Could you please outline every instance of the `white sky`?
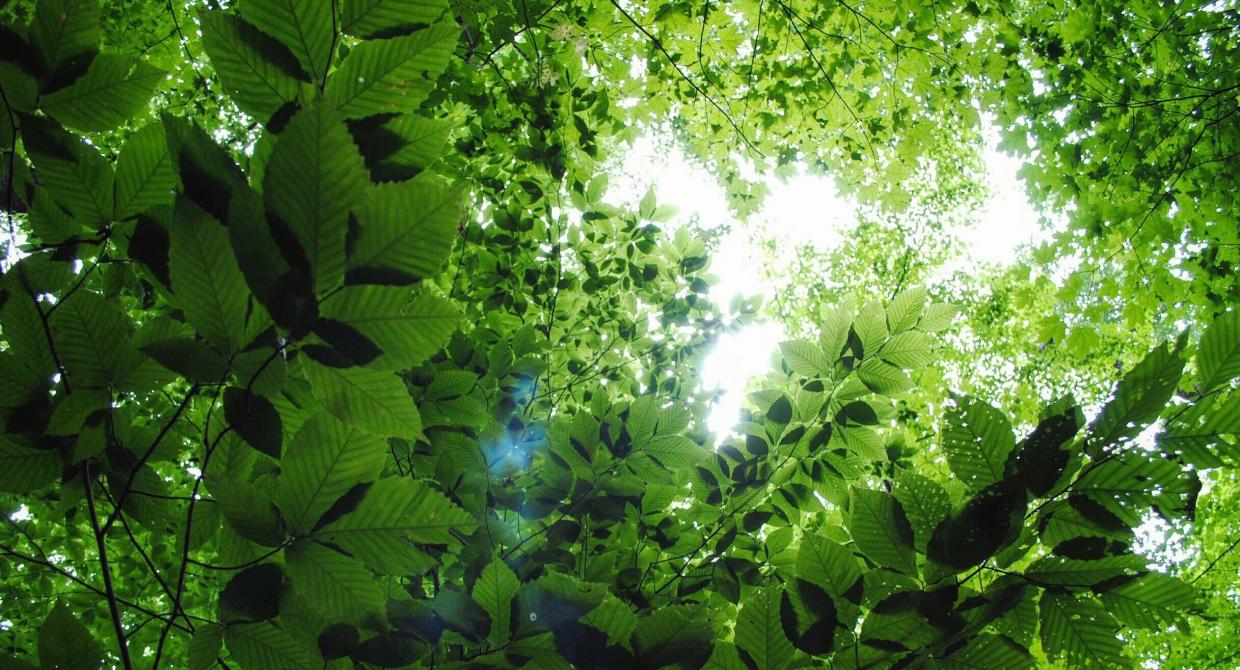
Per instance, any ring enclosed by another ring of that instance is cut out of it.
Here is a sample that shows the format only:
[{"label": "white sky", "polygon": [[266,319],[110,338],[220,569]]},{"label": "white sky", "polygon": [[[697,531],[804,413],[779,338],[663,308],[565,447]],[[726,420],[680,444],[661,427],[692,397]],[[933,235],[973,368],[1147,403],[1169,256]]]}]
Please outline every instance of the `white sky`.
[{"label": "white sky", "polygon": [[[612,178],[610,195],[618,201],[635,203],[653,184],[659,205],[670,204],[679,210],[669,226],[683,225],[696,215],[701,226],[731,225],[711,261],[710,272],[720,279],[711,291],[711,299],[725,306],[734,296],[772,296],[775,288],[760,272],[761,259],[753,248],[744,225],[731,216],[723,190],[705,170],[689,162],[681,151],[644,138],[637,141]],[[944,274],[980,263],[1010,264],[1016,260],[1019,246],[1030,241],[1043,239],[1037,212],[1030,205],[1017,175],[1020,161],[997,152],[997,134],[988,128],[985,135],[988,146],[984,155],[990,194],[978,216],[978,226],[962,226],[954,230],[968,249]],[[771,175],[764,180],[770,192],[756,218],[780,241],[798,244],[811,243],[826,249],[840,242],[840,232],[855,224],[855,204],[840,196],[830,177],[802,174],[783,181]],[[746,327],[736,333],[723,336],[706,360],[702,382],[708,388],[724,388],[725,394],[712,413],[708,425],[718,435],[726,434],[737,421],[748,383],[769,370],[776,347],[785,337],[781,324],[764,321]]]}]

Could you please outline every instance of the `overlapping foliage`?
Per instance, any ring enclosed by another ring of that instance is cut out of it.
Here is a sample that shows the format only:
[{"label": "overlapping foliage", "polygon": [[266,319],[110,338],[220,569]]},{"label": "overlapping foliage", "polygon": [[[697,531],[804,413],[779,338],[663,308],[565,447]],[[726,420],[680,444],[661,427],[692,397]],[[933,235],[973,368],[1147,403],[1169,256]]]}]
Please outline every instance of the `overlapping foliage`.
[{"label": "overlapping foliage", "polygon": [[[1175,520],[1194,516],[1203,471],[1235,465],[1240,424],[1240,321],[1218,301],[1210,325],[1159,346],[1130,368],[1091,419],[1070,396],[1046,404],[1036,424],[1023,425],[978,397],[953,396],[943,413],[908,394],[938,355],[957,310],[917,288],[894,287],[889,300],[833,305],[805,338],[786,342],[772,379],[753,395],[738,435],[714,444],[704,425],[710,398],[695,376],[711,338],[753,316],[749,302],[725,312],[708,300],[708,248],[687,229],[667,232],[653,194],[632,210],[610,204],[599,166],[633,119],[672,115],[687,127],[729,134],[768,154],[819,104],[918,120],[839,131],[814,159],[869,158],[891,179],[904,170],[879,131],[929,140],[932,119],[968,115],[960,100],[924,114],[894,89],[849,102],[885,70],[865,67],[846,95],[777,59],[752,65],[774,37],[798,41],[827,81],[845,62],[813,51],[836,21],[867,22],[903,57],[936,61],[934,49],[903,46],[875,15],[850,6],[821,21],[793,3],[758,3],[749,72],[765,102],[749,116],[728,112],[713,77],[684,69],[674,35],[696,10],[667,4],[646,20],[636,7],[620,2],[448,7],[432,0],[247,0],[191,15],[169,4],[173,49],[146,59],[113,35],[94,0],[39,0],[28,23],[6,27],[0,80],[4,92],[5,212],[24,254],[0,279],[0,408],[5,424],[0,439],[3,667],[83,668],[526,667],[1025,667],[1058,659],[1072,667],[1129,665],[1120,637],[1135,628],[1185,627],[1203,607],[1199,591],[1134,554],[1135,531],[1152,513]],[[726,51],[738,45],[752,2],[734,19],[707,2],[696,41],[701,62],[707,27]],[[650,52],[647,79],[629,78],[627,58],[635,43]],[[925,8],[900,32],[927,41],[934,12]],[[731,161],[708,131],[700,153]],[[619,25],[626,37],[602,40],[602,27]]]}]

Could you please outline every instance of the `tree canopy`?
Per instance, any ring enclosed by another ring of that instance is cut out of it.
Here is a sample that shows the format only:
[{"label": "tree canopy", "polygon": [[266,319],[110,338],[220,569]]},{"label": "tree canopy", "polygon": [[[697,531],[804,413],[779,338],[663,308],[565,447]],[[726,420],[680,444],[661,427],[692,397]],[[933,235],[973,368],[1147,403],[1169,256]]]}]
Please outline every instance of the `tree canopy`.
[{"label": "tree canopy", "polygon": [[[5,253],[0,284],[0,668],[654,668],[1218,668],[1237,665],[1240,420],[1240,227],[1237,222],[1240,9],[1234,1],[1188,2],[686,0],[13,0],[0,9],[0,140]],[[659,131],[718,179],[740,224],[763,206],[768,174],[824,173],[861,206],[844,244],[825,250],[752,229],[778,290],[771,301],[712,302],[714,230],[672,219],[655,188],[628,203],[614,197],[608,176],[634,139]],[[1052,235],[1008,265],[951,271],[962,251],[952,232],[984,198],[984,137],[993,132],[1014,157]],[[789,334],[730,433],[712,434],[706,422],[719,392],[701,383],[702,363],[717,338],[760,319],[777,319]]]}]

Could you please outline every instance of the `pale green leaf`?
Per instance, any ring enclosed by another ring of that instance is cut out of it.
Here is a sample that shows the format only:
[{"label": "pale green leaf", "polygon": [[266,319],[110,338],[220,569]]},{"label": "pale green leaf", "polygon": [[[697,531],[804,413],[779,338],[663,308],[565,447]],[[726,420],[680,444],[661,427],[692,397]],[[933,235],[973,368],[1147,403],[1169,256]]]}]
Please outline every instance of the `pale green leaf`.
[{"label": "pale green leaf", "polygon": [[362,42],[352,49],[330,81],[326,90],[327,97],[345,118],[357,118],[387,113],[399,113],[415,109],[425,98],[446,66],[457,38],[457,28],[444,23],[438,23],[427,29],[395,38]]},{"label": "pale green leaf", "polygon": [[951,501],[945,489],[933,480],[906,469],[902,469],[897,472],[896,483],[893,493],[904,509],[914,533],[915,547],[924,552],[935,527],[951,513]]},{"label": "pale green leaf", "polygon": [[115,380],[117,363],[128,347],[129,334],[126,319],[114,305],[98,294],[87,290],[79,290],[58,305],[48,319],[58,352],[72,383],[85,387],[99,387]]},{"label": "pale green leaf", "polygon": [[796,560],[796,575],[821,587],[830,594],[839,597],[848,592],[862,576],[861,566],[857,558],[847,549],[840,544],[817,533],[808,533],[802,537]]},{"label": "pale green leaf", "polygon": [[433,544],[453,542],[454,532],[467,533],[476,525],[473,517],[438,492],[422,482],[399,477],[381,479],[371,484],[355,509],[317,531],[315,538],[337,545],[366,562],[366,557],[398,551],[400,546],[409,542]]},{"label": "pale green leaf", "polygon": [[700,445],[681,435],[664,435],[653,438],[640,452],[655,459],[666,468],[673,469],[681,468],[692,465],[700,461],[709,453]]},{"label": "pale green leaf", "polygon": [[345,240],[347,233],[349,211],[363,203],[366,192],[367,174],[358,151],[344,125],[324,104],[301,110],[279,136],[266,167],[264,195],[268,204],[291,230],[305,253],[314,276],[316,290],[321,293],[336,287],[343,279],[345,268]]},{"label": "pale green leaf", "polygon": [[245,281],[234,255],[227,230],[215,219],[187,198],[181,197],[177,201],[172,229],[170,233],[169,272],[175,303],[185,314],[186,319],[206,340],[225,353],[237,352],[243,346],[250,303]]},{"label": "pale green leaf", "polygon": [[949,327],[960,310],[954,305],[943,303],[931,303],[926,308],[917,324],[918,329],[929,332],[939,332]]},{"label": "pale green leaf", "polygon": [[432,23],[443,13],[447,6],[446,0],[344,0],[342,4],[342,17],[341,28],[343,32],[363,38],[378,38],[408,32],[417,27]]},{"label": "pale green leaf", "polygon": [[893,334],[899,334],[915,326],[920,318],[926,306],[927,292],[923,287],[914,287],[905,290],[896,295],[885,308],[889,332]]},{"label": "pale green leaf", "polygon": [[240,3],[241,17],[286,46],[313,80],[322,82],[326,77],[332,55],[335,3],[318,0],[246,0]]},{"label": "pale green leaf", "polygon": [[921,331],[905,331],[892,336],[880,349],[878,354],[880,358],[896,366],[906,369],[918,369],[930,363],[932,359],[932,352],[935,342],[934,338]]},{"label": "pale green leaf", "polygon": [[980,400],[972,398],[964,398],[948,410],[942,438],[942,447],[953,473],[972,491],[978,491],[1003,479],[1006,462],[1015,445],[1015,438],[1008,420],[999,410]]},{"label": "pale green leaf", "polygon": [[283,459],[276,500],[291,531],[297,534],[309,532],[321,516],[345,493],[357,484],[373,481],[381,473],[387,452],[386,443],[379,437],[342,423],[328,414],[319,412],[303,424],[291,441]]},{"label": "pale green leaf", "polygon": [[418,411],[401,378],[391,372],[361,368],[337,368],[308,363],[305,369],[314,394],[327,410],[343,422],[375,434],[387,437],[411,437],[421,435],[421,421]]},{"label": "pale green leaf", "polygon": [[348,258],[349,276],[365,279],[372,277],[384,278],[383,283],[392,283],[393,279],[406,283],[432,276],[437,273],[452,246],[460,216],[460,198],[457,192],[432,179],[421,178],[410,181],[373,186],[369,189],[366,201],[358,213],[359,237]]},{"label": "pale green leaf", "polygon": [[383,354],[370,363],[371,367],[394,370],[407,369],[420,364],[440,349],[456,329],[460,320],[460,313],[456,306],[428,290],[415,291],[406,287],[377,285],[350,285],[343,288],[322,304],[321,311],[323,316],[349,325],[368,338],[383,350]]},{"label": "pale green leaf", "polygon": [[1122,643],[1117,636],[1119,625],[1108,611],[1091,598],[1049,591],[1044,592],[1040,602],[1040,613],[1042,646],[1048,657],[1055,659],[1064,658],[1071,667],[1130,668],[1132,663],[1125,657]]},{"label": "pale green leaf", "polygon": [[1025,670],[1035,668],[1035,660],[1029,651],[1006,636],[984,633],[976,637],[941,661],[942,670]]},{"label": "pale green leaf", "polygon": [[1185,615],[1197,605],[1200,594],[1192,586],[1177,578],[1157,572],[1149,572],[1100,593],[1100,599],[1104,607],[1126,625],[1156,630],[1178,624],[1185,619]]},{"label": "pale green leaf", "polygon": [[312,666],[312,652],[293,636],[270,621],[255,623],[233,623],[225,627],[224,638],[229,652],[232,657],[243,670],[303,670]]},{"label": "pale green leaf", "polygon": [[895,569],[908,574],[917,575],[916,556],[913,547],[913,534],[900,503],[890,494],[880,491],[854,487],[851,489],[847,527],[858,547],[877,564]]},{"label": "pale green leaf", "polygon": [[201,14],[202,44],[221,82],[241,109],[263,120],[268,119],[285,104],[296,99],[301,79],[309,81],[309,77],[302,73],[294,56],[281,44],[241,19],[221,11],[212,11]]},{"label": "pale green leaf", "polygon": [[831,378],[832,362],[815,343],[803,340],[792,340],[780,343],[779,347],[782,355],[794,372],[807,378]]},{"label": "pale green leaf", "polygon": [[308,605],[330,620],[358,624],[370,616],[383,613],[386,601],[385,594],[371,572],[357,560],[312,541],[298,541],[285,550],[286,570],[294,589],[305,598]]},{"label": "pale green leaf", "polygon": [[495,644],[503,644],[508,641],[510,634],[510,605],[520,586],[520,582],[505,562],[496,556],[482,571],[474,585],[472,598],[489,614],[491,622],[489,639]]},{"label": "pale green leaf", "polygon": [[853,327],[861,343],[863,356],[868,359],[876,355],[880,346],[885,342],[888,336],[886,314],[881,304],[876,300],[863,306],[857,315]]},{"label": "pale green leaf", "polygon": [[630,647],[631,636],[639,622],[639,618],[630,605],[618,597],[608,594],[600,604],[581,618],[581,622],[586,624],[606,634],[608,638],[608,643],[626,648]]},{"label": "pale green leaf", "polygon": [[1111,399],[1089,426],[1091,448],[1096,448],[1131,441],[1151,422],[1156,418],[1169,401],[1177,386],[1185,364],[1178,345],[1173,351],[1164,344],[1156,348],[1122,378]]},{"label": "pale green leaf", "polygon": [[872,391],[884,395],[894,395],[912,388],[912,382],[906,373],[894,366],[877,358],[866,358],[857,369],[858,378]]},{"label": "pale green leaf", "polygon": [[795,652],[793,645],[783,631],[780,616],[780,601],[782,589],[775,587],[767,587],[751,593],[745,598],[736,621],[735,641],[737,646],[749,653],[760,670],[780,670],[789,667]]},{"label": "pale green leaf", "polygon": [[169,159],[164,130],[161,124],[156,121],[129,136],[118,157],[114,185],[114,219],[121,220],[137,215],[156,205],[170,204],[173,200],[174,177]]},{"label": "pale green leaf", "polygon": [[1225,384],[1240,374],[1240,309],[1233,309],[1215,319],[1202,335],[1199,345],[1197,356],[1198,379],[1201,391],[1205,392]]}]

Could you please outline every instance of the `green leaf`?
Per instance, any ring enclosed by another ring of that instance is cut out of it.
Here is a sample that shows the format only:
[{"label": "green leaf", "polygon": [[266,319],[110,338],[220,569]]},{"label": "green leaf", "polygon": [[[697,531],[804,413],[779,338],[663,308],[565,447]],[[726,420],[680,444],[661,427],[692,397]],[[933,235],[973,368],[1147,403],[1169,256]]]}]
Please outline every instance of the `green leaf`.
[{"label": "green leaf", "polygon": [[224,630],[223,626],[213,625],[200,625],[195,630],[188,646],[188,652],[187,665],[189,670],[210,670],[216,663],[217,658],[222,650]]},{"label": "green leaf", "polygon": [[893,494],[905,510],[914,533],[914,543],[919,550],[924,551],[937,525],[951,513],[951,501],[945,489],[936,482],[910,470],[902,469],[897,472],[896,483]]},{"label": "green leaf", "polygon": [[837,542],[816,533],[808,533],[802,538],[796,561],[796,576],[819,585],[832,595],[841,597],[851,589],[862,576],[861,567],[857,558],[847,549]]},{"label": "green leaf", "polygon": [[701,670],[748,670],[748,666],[743,662],[735,645],[731,643],[722,641],[716,641],[713,647],[712,654]]},{"label": "green leaf", "polygon": [[929,364],[932,359],[932,350],[935,343],[934,338],[921,331],[905,331],[892,336],[880,349],[878,354],[881,359],[903,369],[918,369]]},{"label": "green leaf", "polygon": [[44,66],[49,74],[55,74],[63,65],[81,63],[97,53],[102,32],[98,0],[39,0],[36,5],[34,19],[30,32],[31,42],[41,53]]},{"label": "green leaf", "polygon": [[760,670],[779,670],[789,667],[795,652],[792,643],[784,633],[780,617],[780,601],[782,589],[775,587],[767,587],[750,594],[744,600],[736,621],[735,641],[737,646],[749,653]]},{"label": "green leaf", "polygon": [[12,442],[6,435],[0,434],[0,491],[11,493],[24,494],[47,485],[59,478],[63,465],[63,457],[56,451],[35,449]]},{"label": "green leaf", "polygon": [[1035,660],[1028,650],[1006,636],[984,633],[976,637],[941,661],[941,667],[945,670],[1027,670],[1035,667]]},{"label": "green leaf", "polygon": [[113,213],[113,185],[114,175],[112,166],[97,150],[78,137],[70,135],[52,121],[30,117],[23,120],[22,140],[41,182],[51,193],[54,199],[72,213],[80,224],[92,228],[98,228],[110,221]]},{"label": "green leaf", "polygon": [[966,397],[949,409],[942,438],[942,447],[953,473],[972,491],[980,490],[1003,479],[1007,459],[1015,445],[1015,438],[1007,418],[997,409],[978,399]]},{"label": "green leaf", "polygon": [[825,307],[821,310],[821,319],[819,343],[828,360],[833,364],[839,359],[847,341],[853,325],[853,311],[852,302],[829,309]]},{"label": "green leaf", "polygon": [[1124,655],[1123,644],[1117,637],[1119,625],[1108,611],[1091,598],[1082,598],[1047,590],[1043,593],[1040,604],[1041,637],[1043,649],[1050,659],[1064,658],[1071,667],[1102,667],[1127,668],[1132,664]]},{"label": "green leaf", "polygon": [[366,193],[367,175],[358,152],[343,124],[326,106],[321,104],[300,111],[289,123],[277,140],[266,168],[264,194],[269,206],[291,230],[305,253],[313,273],[316,291],[321,293],[340,285],[345,271],[345,243],[349,212],[362,203]]},{"label": "green leaf", "polygon": [[342,4],[342,31],[348,34],[367,39],[392,36],[409,32],[418,27],[429,24],[439,18],[448,6],[446,0],[344,0]]},{"label": "green leaf", "polygon": [[265,33],[275,38],[290,50],[305,71],[314,81],[323,82],[326,78],[335,39],[334,30],[334,18],[335,4],[318,0],[247,0],[240,3],[241,16]]},{"label": "green leaf", "polygon": [[1173,351],[1164,344],[1156,348],[1131,370],[1119,383],[1112,398],[1089,426],[1091,449],[1129,441],[1136,436],[1152,421],[1156,418],[1169,401],[1179,382],[1186,361],[1179,355],[1183,343],[1182,338]]},{"label": "green leaf", "polygon": [[399,477],[381,479],[370,485],[355,509],[317,531],[315,538],[335,544],[367,563],[380,562],[389,557],[404,555],[408,542],[443,544],[454,541],[454,532],[467,533],[475,526],[473,517],[424,483]]},{"label": "green leaf", "polygon": [[503,560],[497,556],[483,569],[474,585],[472,595],[474,599],[489,615],[491,622],[489,638],[493,644],[503,645],[508,641],[510,634],[510,605],[520,586],[517,577]]},{"label": "green leaf", "polygon": [[896,295],[887,306],[885,310],[889,332],[894,335],[904,332],[916,325],[926,305],[927,293],[923,287],[914,287],[905,290]]},{"label": "green leaf", "polygon": [[243,621],[262,621],[274,619],[279,615],[285,591],[286,583],[285,574],[282,566],[275,563],[266,562],[246,567],[232,574],[223,590],[219,592],[220,618],[227,622]]},{"label": "green leaf", "polygon": [[103,649],[87,629],[73,614],[66,603],[58,600],[38,630],[38,649],[40,662],[43,668],[59,670],[98,670],[104,663]]},{"label": "green leaf", "polygon": [[208,484],[217,502],[217,506],[235,532],[243,538],[264,546],[273,547],[280,545],[285,540],[285,529],[278,511],[268,490],[250,482],[219,477],[212,477]]},{"label": "green leaf", "polygon": [[354,285],[344,287],[321,305],[322,316],[349,325],[383,349],[383,354],[370,363],[371,367],[394,370],[408,369],[422,363],[440,349],[456,329],[460,320],[460,313],[456,306],[428,290],[417,292],[403,286]]},{"label": "green leaf", "polygon": [[243,670],[294,670],[312,667],[311,654],[306,647],[289,633],[269,621],[254,623],[239,623],[226,625],[224,637],[230,654]]},{"label": "green leaf", "polygon": [[871,559],[880,565],[892,568],[911,575],[917,575],[916,555],[913,548],[913,534],[907,518],[899,502],[889,493],[854,487],[850,491],[849,513],[846,525],[857,546]]},{"label": "green leaf", "polygon": [[413,34],[387,39],[362,42],[352,49],[328,84],[326,91],[327,98],[345,118],[359,118],[379,114],[404,112],[414,109],[424,100],[447,65],[457,38],[457,28],[441,22]]},{"label": "green leaf", "polygon": [[653,438],[646,446],[641,449],[642,453],[655,459],[666,468],[671,469],[683,468],[699,462],[708,455],[708,451],[688,438],[680,435],[665,435]]},{"label": "green leaf", "polygon": [[217,383],[223,377],[226,367],[225,362],[221,355],[203,341],[188,337],[155,341],[141,346],[140,350],[168,369],[184,376],[191,381],[201,383]]},{"label": "green leaf", "polygon": [[96,293],[86,290],[79,290],[58,305],[48,319],[59,355],[73,384],[89,387],[99,387],[115,380],[117,363],[128,347],[129,332],[125,318],[116,307]]},{"label": "green leaf", "polygon": [[1198,591],[1180,579],[1157,572],[1149,572],[1100,593],[1101,604],[1118,619],[1129,626],[1146,628],[1155,630],[1175,625],[1182,625],[1186,614],[1197,606],[1200,595]]},{"label": "green leaf", "polygon": [[1200,384],[1199,391],[1206,392],[1224,385],[1240,374],[1240,309],[1235,309],[1217,317],[1201,336],[1197,356],[1198,379]]},{"label": "green leaf", "polygon": [[383,613],[387,597],[370,571],[357,560],[312,541],[298,541],[286,550],[286,570],[295,590],[305,598],[308,605],[330,620],[358,624],[370,616]]},{"label": "green leaf", "polygon": [[390,372],[360,368],[336,368],[308,363],[305,369],[315,395],[328,411],[345,423],[379,435],[390,437],[413,437],[421,434],[421,421],[418,411],[401,378]]},{"label": "green leaf", "polygon": [[305,422],[293,438],[283,460],[276,501],[293,534],[302,534],[310,531],[318,520],[340,497],[357,484],[373,481],[381,473],[387,452],[386,445],[381,438],[344,424],[325,413],[319,412]]},{"label": "green leaf", "polygon": [[1222,436],[1240,434],[1240,393],[1232,392],[1220,399],[1203,398],[1182,413],[1178,412],[1168,421],[1166,430],[1157,436],[1157,443],[1164,453],[1176,455],[1201,469],[1221,466],[1240,462],[1240,449]]},{"label": "green leaf", "polygon": [[1193,489],[1193,479],[1186,477],[1182,467],[1179,463],[1139,451],[1126,453],[1124,458],[1104,461],[1084,472],[1073,485],[1073,492],[1087,495],[1133,527],[1139,525],[1147,507],[1159,499],[1186,493]]},{"label": "green leaf", "polygon": [[448,140],[452,127],[449,119],[429,119],[417,114],[403,114],[393,117],[386,115],[362,119],[348,124],[350,131],[361,152],[373,182],[404,181],[420,175],[424,169],[438,160]]},{"label": "green leaf", "polygon": [[85,74],[70,85],[47,95],[41,100],[41,109],[66,126],[83,131],[94,132],[112,129],[143,115],[156,84],[163,79],[166,73],[142,61],[138,61],[130,57],[111,54],[100,54],[94,58]]},{"label": "green leaf", "polygon": [[362,280],[378,283],[408,283],[435,275],[450,251],[455,237],[460,214],[460,197],[458,192],[432,180],[421,178],[410,181],[370,187],[365,205],[358,211],[359,237],[348,258],[348,273],[351,281]]},{"label": "green leaf", "polygon": [[858,378],[873,392],[888,396],[897,394],[910,389],[913,385],[908,375],[898,368],[882,360],[875,358],[868,358],[862,362],[857,371]]},{"label": "green leaf", "polygon": [[34,234],[43,242],[49,244],[57,244],[78,236],[85,230],[82,225],[71,216],[61,205],[57,203],[46,189],[37,189],[28,216],[28,221]]},{"label": "green leaf", "polygon": [[1117,555],[1094,560],[1080,560],[1054,555],[1048,555],[1034,562],[1026,569],[1025,574],[1036,583],[1074,587],[1090,587],[1120,577],[1130,576],[1144,570],[1146,563],[1143,557],[1131,554]]},{"label": "green leaf", "polygon": [[234,256],[227,230],[218,221],[187,198],[178,197],[170,236],[169,271],[176,305],[184,312],[187,321],[209,342],[226,354],[236,353],[244,344],[250,301],[244,278]]},{"label": "green leaf", "polygon": [[858,313],[853,327],[861,343],[863,356],[868,359],[875,355],[888,336],[886,313],[880,303],[875,301],[865,304]]},{"label": "green leaf", "polygon": [[169,159],[164,130],[161,123],[156,122],[147,125],[129,136],[118,157],[114,185],[114,219],[121,220],[137,215],[156,205],[172,204],[173,199],[174,177]]},{"label": "green leaf", "polygon": [[287,103],[296,99],[301,79],[310,80],[301,70],[295,57],[286,47],[245,21],[222,11],[202,12],[201,19],[203,48],[209,57],[221,82],[241,109],[261,120],[270,119],[274,113]]},{"label": "green leaf", "polygon": [[823,378],[830,379],[832,375],[832,362],[815,343],[803,340],[793,340],[780,343],[779,347],[782,355],[794,372],[807,378]]},{"label": "green leaf", "polygon": [[949,327],[960,310],[954,305],[943,303],[931,303],[926,308],[918,322],[917,327],[922,330],[929,332],[939,332]]},{"label": "green leaf", "polygon": [[639,618],[630,605],[622,599],[608,593],[600,604],[581,618],[581,622],[586,624],[606,634],[608,638],[608,643],[627,648],[631,647],[631,637],[639,622]]},{"label": "green leaf", "polygon": [[1027,495],[1022,483],[1012,480],[1005,480],[986,488],[968,500],[957,513],[951,515],[935,527],[927,547],[927,556],[936,563],[959,571],[982,563],[1018,538],[1021,532],[1027,504]]},{"label": "green leaf", "polygon": [[709,645],[713,635],[711,627],[703,618],[703,612],[693,606],[673,606],[657,608],[638,622],[631,637],[632,647],[636,656],[641,660],[641,667],[661,668],[673,663],[681,664],[685,667],[700,667],[710,653]]}]

